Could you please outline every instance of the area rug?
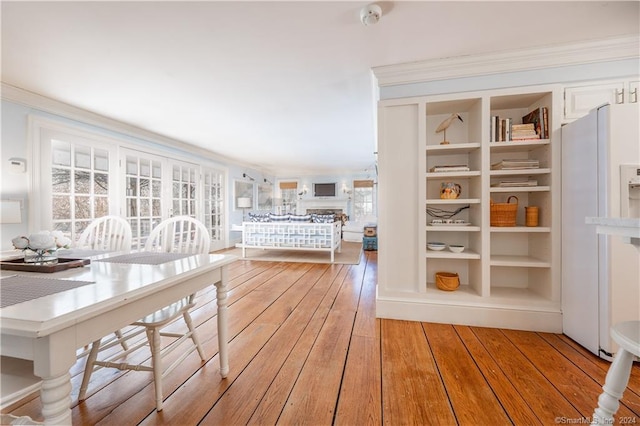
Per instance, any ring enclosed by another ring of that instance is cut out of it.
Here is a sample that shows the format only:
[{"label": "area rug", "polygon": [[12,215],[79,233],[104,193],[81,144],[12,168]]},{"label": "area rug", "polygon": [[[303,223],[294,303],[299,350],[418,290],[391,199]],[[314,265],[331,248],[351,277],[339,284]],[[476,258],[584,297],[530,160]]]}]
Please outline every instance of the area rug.
[{"label": "area rug", "polygon": [[[256,248],[246,250],[246,257],[244,260],[269,261],[292,262],[321,263],[330,263],[330,253],[326,251],[282,250],[256,249]],[[362,243],[350,242],[343,241],[341,252],[335,252],[335,258],[334,263],[339,264],[359,264],[362,254]],[[223,253],[237,256],[242,260],[242,248],[234,248]]]}]

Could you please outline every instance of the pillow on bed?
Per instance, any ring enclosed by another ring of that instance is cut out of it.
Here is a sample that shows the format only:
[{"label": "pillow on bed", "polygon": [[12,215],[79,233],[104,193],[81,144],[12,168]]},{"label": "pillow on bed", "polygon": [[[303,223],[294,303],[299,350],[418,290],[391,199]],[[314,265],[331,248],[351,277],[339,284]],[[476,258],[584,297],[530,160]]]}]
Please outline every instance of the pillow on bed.
[{"label": "pillow on bed", "polygon": [[312,217],[312,222],[315,223],[333,223],[335,220],[335,214],[313,214]]},{"label": "pillow on bed", "polygon": [[289,222],[290,220],[290,216],[292,215],[288,214],[278,215],[279,214],[270,213],[269,215],[270,221],[275,222]]},{"label": "pillow on bed", "polygon": [[269,222],[270,220],[269,213],[256,213],[250,212],[249,214],[248,212],[249,221],[252,222]]},{"label": "pillow on bed", "polygon": [[311,222],[311,216],[310,214],[302,215],[295,215],[291,214],[290,217],[290,221],[293,222]]}]

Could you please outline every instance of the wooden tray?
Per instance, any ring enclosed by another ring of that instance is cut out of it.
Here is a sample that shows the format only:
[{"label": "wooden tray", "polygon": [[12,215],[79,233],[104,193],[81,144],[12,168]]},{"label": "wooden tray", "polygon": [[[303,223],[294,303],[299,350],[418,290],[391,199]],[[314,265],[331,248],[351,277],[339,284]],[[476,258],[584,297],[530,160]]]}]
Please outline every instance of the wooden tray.
[{"label": "wooden tray", "polygon": [[24,263],[23,257],[18,259],[0,261],[0,269],[5,270],[12,270],[30,272],[52,273],[83,266],[90,264],[90,259],[84,258],[85,259],[67,258],[58,258],[58,263],[36,265],[31,263]]}]

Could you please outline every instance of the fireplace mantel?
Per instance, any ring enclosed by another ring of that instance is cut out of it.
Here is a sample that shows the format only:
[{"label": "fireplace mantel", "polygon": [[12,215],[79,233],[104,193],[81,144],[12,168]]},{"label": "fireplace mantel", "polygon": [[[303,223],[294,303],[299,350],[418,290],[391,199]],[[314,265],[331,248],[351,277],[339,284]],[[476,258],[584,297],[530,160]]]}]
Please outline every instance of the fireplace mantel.
[{"label": "fireplace mantel", "polygon": [[305,214],[308,209],[340,209],[344,213],[348,213],[348,207],[350,199],[346,197],[345,198],[331,197],[321,197],[317,198],[309,198],[298,200],[297,205],[297,210],[298,214]]}]

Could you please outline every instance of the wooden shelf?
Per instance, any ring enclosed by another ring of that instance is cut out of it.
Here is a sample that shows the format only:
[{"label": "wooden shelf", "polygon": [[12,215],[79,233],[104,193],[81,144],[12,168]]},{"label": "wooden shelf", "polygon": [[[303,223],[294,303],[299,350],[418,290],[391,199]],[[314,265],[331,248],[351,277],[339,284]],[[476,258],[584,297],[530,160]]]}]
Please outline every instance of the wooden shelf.
[{"label": "wooden shelf", "polygon": [[508,188],[496,187],[491,187],[490,192],[496,193],[519,192],[546,192],[550,191],[550,186],[537,186],[533,187],[527,186],[522,187],[512,187]]},{"label": "wooden shelf", "polygon": [[441,199],[437,198],[439,199],[428,199],[426,200],[426,204],[437,204],[441,205],[452,204],[477,204],[481,203],[479,198],[465,199]]},{"label": "wooden shelf", "polygon": [[520,233],[546,233],[551,232],[551,227],[544,227],[540,226],[536,227],[518,226],[514,227],[490,227],[490,232],[495,233],[511,233],[511,232],[515,233],[519,232]]},{"label": "wooden shelf", "polygon": [[426,145],[426,151],[428,155],[444,155],[463,154],[467,154],[476,150],[480,150],[481,144],[479,143],[458,143],[460,144],[437,145]]},{"label": "wooden shelf", "polygon": [[547,174],[551,173],[551,169],[547,168],[533,168],[529,169],[511,169],[491,170],[489,174],[491,177],[500,176],[519,176],[538,175]]},{"label": "wooden shelf", "polygon": [[479,259],[481,258],[480,254],[470,250],[466,250],[460,253],[454,253],[446,248],[440,251],[435,251],[427,249],[426,254],[426,258],[441,259]]},{"label": "wooden shelf", "polygon": [[530,256],[508,255],[490,255],[490,266],[518,267],[526,267],[547,268],[551,266],[550,262],[535,258]]},{"label": "wooden shelf", "polygon": [[455,178],[475,177],[481,175],[481,171],[459,171],[455,172],[427,172],[425,176],[429,179]]},{"label": "wooden shelf", "polygon": [[435,226],[427,225],[426,230],[430,232],[453,232],[451,231],[460,232],[477,232],[481,230],[480,226],[475,226],[471,225],[467,226],[457,226],[453,225],[449,226]]},{"label": "wooden shelf", "polygon": [[498,142],[490,142],[490,149],[492,153],[499,152],[528,152],[550,144],[550,139],[545,139],[541,140],[514,141]]}]

